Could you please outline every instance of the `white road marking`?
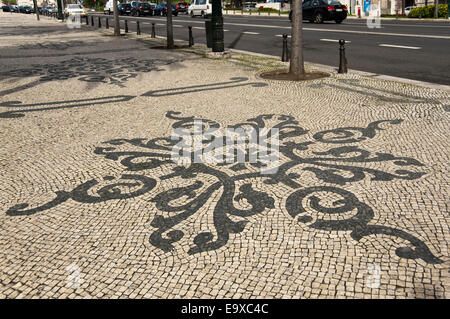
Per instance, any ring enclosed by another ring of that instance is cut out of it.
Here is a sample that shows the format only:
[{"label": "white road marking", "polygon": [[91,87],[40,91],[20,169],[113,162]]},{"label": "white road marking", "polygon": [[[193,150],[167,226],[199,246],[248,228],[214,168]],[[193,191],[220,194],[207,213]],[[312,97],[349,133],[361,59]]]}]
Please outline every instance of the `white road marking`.
[{"label": "white road marking", "polygon": [[[331,42],[337,42],[335,43],[339,42],[339,40],[333,39],[320,39],[320,41]],[[345,40],[345,43],[351,43],[351,41]]]},{"label": "white road marking", "polygon": [[205,28],[201,27],[192,27],[195,29],[199,29],[203,30]]},{"label": "white road marking", "polygon": [[[450,36],[438,35],[427,35],[407,34],[395,33],[367,31],[346,30],[338,29],[306,28],[304,26],[303,31],[319,31],[323,32],[346,33],[364,34],[377,35],[390,36],[411,37],[420,38],[443,39],[450,39]],[[227,22],[226,25],[242,26],[251,27],[267,28],[280,29],[285,29],[290,30],[291,26],[262,25],[254,24],[232,23]],[[194,21],[190,20],[178,19],[177,22],[187,22],[190,24],[194,23],[199,24],[204,24],[204,21]],[[152,20],[161,21],[165,21],[165,18],[151,18]],[[137,17],[133,19],[149,19],[144,17]],[[165,24],[158,24],[160,25],[166,25]],[[409,24],[404,26],[410,26]]]},{"label": "white road marking", "polygon": [[185,26],[180,25],[174,25],[174,27],[178,27],[181,28]]},{"label": "white road marking", "polygon": [[242,33],[244,34],[255,35],[259,35],[259,33],[254,32],[250,32],[246,31]]},{"label": "white road marking", "polygon": [[384,47],[391,47],[396,48],[411,49],[418,50],[422,48],[420,47],[404,46],[399,45],[383,44],[379,44],[379,46]]},{"label": "white road marking", "polygon": [[[283,35],[276,35],[276,37],[283,37]],[[288,38],[292,36],[288,35]]]}]

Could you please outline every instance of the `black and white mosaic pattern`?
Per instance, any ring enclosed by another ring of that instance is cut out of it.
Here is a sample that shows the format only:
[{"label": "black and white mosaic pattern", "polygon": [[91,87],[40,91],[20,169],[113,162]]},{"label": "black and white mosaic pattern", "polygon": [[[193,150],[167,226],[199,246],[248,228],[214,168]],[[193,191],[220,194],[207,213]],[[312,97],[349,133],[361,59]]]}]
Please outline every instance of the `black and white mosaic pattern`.
[{"label": "black and white mosaic pattern", "polygon": [[[357,143],[376,137],[377,132],[390,126],[402,123],[401,119],[381,120],[370,123],[365,127],[341,127],[314,133],[312,140],[298,142],[298,139],[308,133],[293,116],[285,115],[265,114],[228,127],[237,128],[252,128],[258,132],[268,128],[277,128],[279,132],[281,158],[278,169],[275,174],[263,175],[258,169],[263,163],[239,163],[235,161],[213,165],[197,162],[186,165],[176,165],[171,159],[171,153],[176,141],[168,137],[154,138],[116,139],[105,142],[106,146],[96,147],[95,153],[113,161],[119,161],[125,170],[119,181],[110,176],[105,176],[101,182],[107,184],[98,189],[99,181],[93,179],[79,185],[70,192],[57,191],[53,200],[38,207],[29,208],[26,203],[13,206],[5,214],[12,216],[31,215],[48,210],[70,199],[80,203],[92,203],[136,197],[148,193],[158,212],[153,218],[151,226],[155,229],[149,239],[153,246],[165,252],[175,249],[175,243],[182,241],[190,247],[188,253],[193,254],[219,249],[227,244],[229,238],[249,227],[247,218],[274,209],[274,197],[268,188],[261,192],[254,184],[255,179],[268,186],[284,185],[293,190],[285,202],[284,210],[296,221],[318,230],[348,232],[355,241],[373,235],[381,234],[402,239],[409,244],[394,249],[398,257],[409,259],[421,259],[430,264],[442,263],[441,259],[434,256],[424,242],[406,230],[372,223],[377,210],[362,201],[354,194],[345,189],[346,185],[369,178],[374,183],[387,182],[395,180],[415,180],[424,175],[423,164],[414,159],[362,148]],[[176,227],[209,205],[209,201],[218,191],[220,194],[212,209],[214,229],[195,235],[191,242],[184,240],[185,234]],[[185,117],[177,112],[169,111],[166,116],[173,121],[172,128],[193,129],[196,117]],[[160,192],[155,192],[156,185],[176,179],[186,180],[185,184]],[[301,176],[306,172],[312,172],[320,183],[316,185],[304,184]],[[302,152],[319,143],[327,151],[313,152],[314,156],[303,156]],[[203,130],[220,128],[219,123],[202,118]],[[203,141],[205,150],[214,140]],[[322,203],[323,198],[333,197],[332,202]],[[166,173],[158,175],[153,172],[162,168]],[[377,164],[383,167],[389,166],[392,170],[377,168]],[[91,195],[93,187],[97,187],[96,194]],[[238,206],[245,201],[245,209]]]}]

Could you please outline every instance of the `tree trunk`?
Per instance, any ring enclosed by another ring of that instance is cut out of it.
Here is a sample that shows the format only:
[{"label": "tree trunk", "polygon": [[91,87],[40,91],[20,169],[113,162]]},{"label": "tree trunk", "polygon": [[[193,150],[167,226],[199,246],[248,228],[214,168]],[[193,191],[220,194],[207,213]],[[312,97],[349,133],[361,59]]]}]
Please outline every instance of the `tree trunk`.
[{"label": "tree trunk", "polygon": [[33,0],[33,3],[36,16],[38,21],[40,20],[38,7],[37,4],[37,0]]},{"label": "tree trunk", "polygon": [[440,0],[435,0],[435,7],[434,18],[437,19],[438,19],[438,13],[439,7],[438,9],[439,1]]},{"label": "tree trunk", "polygon": [[117,9],[118,2],[117,0],[113,0],[113,5],[114,23],[114,36],[120,36],[120,25],[118,7]]},{"label": "tree trunk", "polygon": [[304,67],[303,50],[303,43],[302,20],[302,0],[292,0],[292,16],[291,39],[291,46],[290,69],[290,74],[296,78],[301,78],[305,73]]},{"label": "tree trunk", "polygon": [[167,49],[173,49],[174,47],[173,29],[172,16],[172,0],[168,0],[167,3]]}]

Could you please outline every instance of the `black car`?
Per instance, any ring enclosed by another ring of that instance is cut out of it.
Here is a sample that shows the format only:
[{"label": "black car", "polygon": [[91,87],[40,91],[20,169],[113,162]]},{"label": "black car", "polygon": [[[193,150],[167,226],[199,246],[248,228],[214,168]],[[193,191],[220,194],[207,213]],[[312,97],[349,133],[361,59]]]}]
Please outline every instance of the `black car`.
[{"label": "black car", "polygon": [[21,13],[30,14],[34,12],[34,10],[29,6],[19,6],[19,12]]},{"label": "black car", "polygon": [[11,12],[12,11],[10,6],[9,5],[6,5],[2,6],[3,13],[4,12]]},{"label": "black car", "polygon": [[[340,23],[346,19],[348,11],[346,6],[335,0],[305,0],[302,7],[303,11],[303,20],[309,20],[309,22],[320,23],[327,21],[335,21],[336,23]],[[292,9],[289,14],[289,18],[292,22]]]},{"label": "black car", "polygon": [[[153,12],[155,16],[156,15],[160,15],[164,16],[167,15],[167,4],[165,3],[160,3],[155,7]],[[172,14],[175,16],[179,15],[178,14],[178,12],[175,6],[176,5],[172,5]]]},{"label": "black car", "polygon": [[132,6],[130,4],[126,3],[121,3],[117,5],[119,15],[130,15],[132,11]]},{"label": "black car", "polygon": [[186,2],[178,2],[177,6],[176,4],[176,9],[179,13],[182,12],[186,13],[186,15],[188,10],[189,4]]},{"label": "black car", "polygon": [[153,10],[150,4],[149,3],[141,2],[135,2],[130,6],[132,7],[131,11],[131,15],[138,16],[153,15]]}]

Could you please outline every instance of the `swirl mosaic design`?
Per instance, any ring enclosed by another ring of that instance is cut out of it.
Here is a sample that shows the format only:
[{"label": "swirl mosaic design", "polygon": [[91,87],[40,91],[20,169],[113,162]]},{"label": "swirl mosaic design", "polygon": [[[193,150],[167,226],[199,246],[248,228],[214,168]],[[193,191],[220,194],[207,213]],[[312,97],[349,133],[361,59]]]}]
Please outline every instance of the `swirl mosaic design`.
[{"label": "swirl mosaic design", "polygon": [[40,82],[63,80],[76,78],[80,81],[95,83],[100,83],[113,84],[122,87],[131,78],[136,78],[138,74],[142,72],[163,71],[161,67],[182,61],[174,59],[151,59],[121,58],[112,60],[101,58],[73,57],[75,58],[52,64],[38,64],[32,65],[28,68],[11,70],[5,73],[0,73],[0,79],[7,78],[39,77]]},{"label": "swirl mosaic design", "polygon": [[[226,245],[230,237],[243,231],[249,222],[248,217],[264,213],[275,208],[275,198],[269,186],[283,185],[291,190],[283,208],[295,221],[316,230],[348,232],[356,242],[367,236],[382,234],[401,239],[408,244],[395,250],[397,256],[408,259],[421,259],[428,263],[434,264],[444,262],[434,255],[423,241],[404,230],[382,225],[370,224],[377,212],[344,187],[352,183],[367,179],[376,182],[385,182],[397,179],[408,180],[418,179],[425,174],[421,169],[424,165],[412,158],[367,150],[356,145],[365,140],[375,138],[377,132],[391,125],[399,124],[403,120],[382,120],[370,123],[365,127],[343,127],[314,133],[311,140],[299,142],[298,137],[305,138],[308,131],[301,127],[294,117],[286,115],[265,114],[227,128],[252,128],[258,132],[266,129],[275,128],[279,130],[279,167],[275,174],[264,175],[258,170],[265,163],[259,162],[209,164],[205,163],[175,164],[171,159],[171,153],[177,141],[168,137],[156,138],[116,139],[105,142],[106,146],[97,147],[94,152],[109,160],[118,161],[126,169],[119,182],[108,176],[100,182],[109,184],[98,189],[99,180],[90,180],[78,186],[70,192],[57,191],[55,199],[39,207],[27,209],[29,204],[19,204],[10,208],[5,214],[12,216],[32,215],[50,209],[70,199],[82,203],[96,203],[109,200],[124,199],[150,194],[150,201],[158,211],[151,223],[154,230],[149,239],[153,246],[166,252],[176,249],[176,244],[187,235],[178,227],[207,207],[211,211],[214,230],[198,233],[189,244],[189,255],[218,249]],[[165,117],[173,121],[173,129],[181,128],[191,130],[198,118],[181,116],[178,112],[169,111]],[[303,185],[302,172],[312,173],[321,183],[317,185]],[[203,125],[202,130],[220,130],[219,123],[201,118]],[[162,184],[177,179],[184,182],[173,187],[155,192]],[[203,142],[202,146],[205,150],[219,135]],[[326,151],[312,152],[311,145],[321,146]],[[264,192],[254,184],[256,180],[267,186]],[[330,197],[334,199],[331,204],[321,201]],[[97,195],[90,195],[97,185]],[[385,169],[375,168],[377,164]],[[393,167],[391,172],[385,167]]]}]

